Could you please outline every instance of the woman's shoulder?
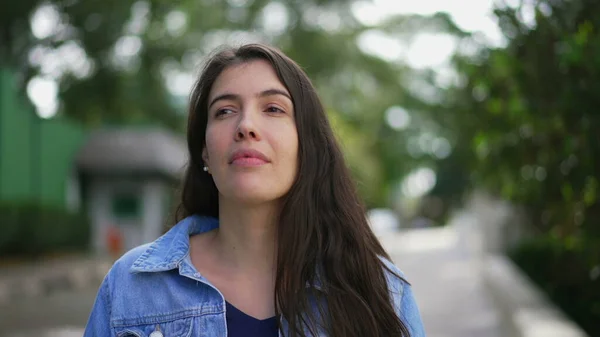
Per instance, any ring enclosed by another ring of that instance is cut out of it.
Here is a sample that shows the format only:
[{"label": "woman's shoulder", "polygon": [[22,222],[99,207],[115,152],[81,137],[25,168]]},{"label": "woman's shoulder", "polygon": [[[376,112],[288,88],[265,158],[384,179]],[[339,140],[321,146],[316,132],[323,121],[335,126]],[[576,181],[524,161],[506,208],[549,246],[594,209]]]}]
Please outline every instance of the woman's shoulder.
[{"label": "woman's shoulder", "polygon": [[[191,290],[208,292],[207,288],[197,286],[197,282],[193,280],[188,281],[180,275],[181,268],[186,268],[180,264],[179,254],[169,250],[161,249],[161,244],[155,241],[132,249],[121,256],[114,264],[106,276],[100,291],[102,295],[110,305],[110,310],[114,324],[136,324],[136,317],[147,319],[166,315],[176,310],[189,313],[193,311],[192,297],[187,295]],[[208,294],[203,298],[212,299]],[[173,297],[177,298],[176,302]]]},{"label": "woman's shoulder", "polygon": [[123,273],[127,273],[131,271],[131,269],[138,260],[147,254],[148,251],[152,244],[153,243],[147,243],[131,249],[125,253],[114,262],[109,272],[109,275],[119,274]]},{"label": "woman's shoulder", "polygon": [[384,257],[380,257],[384,267],[391,299],[398,315],[408,326],[412,336],[417,337],[423,337],[425,334],[418,305],[413,293],[411,284],[402,270],[395,265],[392,261]]},{"label": "woman's shoulder", "polygon": [[188,230],[191,223],[198,220],[191,217],[185,219],[176,225],[152,242],[138,246],[128,251],[115,261],[109,273],[109,277],[126,277],[129,275],[166,271],[177,268],[178,265],[188,252],[189,248],[189,241]]},{"label": "woman's shoulder", "polygon": [[410,286],[405,274],[396,264],[386,257],[380,256],[380,259],[382,263],[384,268],[384,272],[386,276],[386,280],[391,291],[401,296],[405,288]]},{"label": "woman's shoulder", "polygon": [[136,280],[138,278],[133,277],[135,268],[134,267],[137,263],[147,252],[151,245],[151,243],[147,243],[136,247],[126,252],[114,262],[105,277],[104,281],[107,285],[109,289],[121,288]]}]

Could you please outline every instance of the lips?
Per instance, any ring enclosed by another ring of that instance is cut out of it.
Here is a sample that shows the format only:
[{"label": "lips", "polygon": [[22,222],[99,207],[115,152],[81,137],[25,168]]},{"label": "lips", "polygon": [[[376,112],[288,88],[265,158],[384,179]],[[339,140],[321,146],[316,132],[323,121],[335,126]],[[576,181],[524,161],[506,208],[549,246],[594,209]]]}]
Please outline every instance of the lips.
[{"label": "lips", "polygon": [[269,158],[261,152],[256,150],[250,149],[241,149],[234,152],[231,156],[229,162],[231,164],[242,166],[257,166],[265,164],[270,162]]}]

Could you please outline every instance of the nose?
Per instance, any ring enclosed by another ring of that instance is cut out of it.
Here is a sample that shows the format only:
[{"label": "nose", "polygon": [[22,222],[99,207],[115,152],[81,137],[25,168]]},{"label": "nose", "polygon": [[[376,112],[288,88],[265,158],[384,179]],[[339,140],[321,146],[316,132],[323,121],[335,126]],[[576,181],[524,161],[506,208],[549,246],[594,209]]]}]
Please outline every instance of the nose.
[{"label": "nose", "polygon": [[252,112],[246,111],[240,114],[240,119],[235,135],[235,141],[250,140],[260,140],[260,136],[256,124],[255,117]]}]

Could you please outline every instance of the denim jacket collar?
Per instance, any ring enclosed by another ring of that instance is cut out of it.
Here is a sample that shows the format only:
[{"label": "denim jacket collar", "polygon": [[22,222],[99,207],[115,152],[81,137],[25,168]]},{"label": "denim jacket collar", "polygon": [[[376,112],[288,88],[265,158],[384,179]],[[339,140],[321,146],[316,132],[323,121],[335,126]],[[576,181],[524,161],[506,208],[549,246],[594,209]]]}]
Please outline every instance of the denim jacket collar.
[{"label": "denim jacket collar", "polygon": [[[165,234],[150,244],[146,250],[132,265],[129,272],[163,272],[179,268],[182,262],[189,254],[189,240],[190,236],[210,231],[219,227],[219,222],[218,218],[197,215],[193,215],[185,218],[178,223]],[[320,291],[324,291],[320,278],[320,272],[317,268],[317,275],[314,284],[307,283],[306,287],[312,287]]]},{"label": "denim jacket collar", "polygon": [[204,216],[192,215],[184,219],[178,223],[166,233],[150,244],[144,253],[135,261],[130,269],[131,272],[161,272],[176,269],[184,258],[189,254],[189,237],[192,235],[210,231],[218,227],[218,219]]}]

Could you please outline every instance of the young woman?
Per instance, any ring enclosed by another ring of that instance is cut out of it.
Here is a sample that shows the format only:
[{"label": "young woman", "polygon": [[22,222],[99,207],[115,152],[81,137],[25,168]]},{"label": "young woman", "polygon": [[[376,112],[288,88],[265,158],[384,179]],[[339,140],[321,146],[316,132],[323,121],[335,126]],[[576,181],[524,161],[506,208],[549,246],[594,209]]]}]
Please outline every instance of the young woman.
[{"label": "young woman", "polygon": [[189,163],[184,181],[177,222],[167,233],[152,243],[133,249],[117,261],[102,283],[84,336],[165,336],[283,336],[298,337],[321,336],[344,337],[386,336],[421,337],[425,333],[411,289],[371,231],[362,206],[321,103],[309,79],[297,64],[274,48],[253,44],[219,52],[208,61],[191,94],[188,128]]}]

